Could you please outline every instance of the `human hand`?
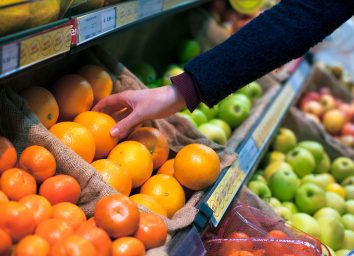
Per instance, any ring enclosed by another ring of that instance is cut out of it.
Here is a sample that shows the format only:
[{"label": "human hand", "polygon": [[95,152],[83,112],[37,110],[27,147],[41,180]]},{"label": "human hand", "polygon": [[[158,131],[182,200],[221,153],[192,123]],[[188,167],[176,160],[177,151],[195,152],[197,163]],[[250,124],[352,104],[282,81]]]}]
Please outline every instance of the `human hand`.
[{"label": "human hand", "polygon": [[183,98],[174,85],[170,86],[164,86],[159,88],[151,89],[135,90],[137,91],[129,90],[108,96],[99,101],[92,110],[106,113],[113,116],[115,113],[120,112],[120,117],[122,117],[111,130],[110,132],[112,136],[121,139],[127,136],[131,130],[133,128],[144,121],[148,120],[164,118],[169,116],[177,112],[186,106],[186,104]]}]

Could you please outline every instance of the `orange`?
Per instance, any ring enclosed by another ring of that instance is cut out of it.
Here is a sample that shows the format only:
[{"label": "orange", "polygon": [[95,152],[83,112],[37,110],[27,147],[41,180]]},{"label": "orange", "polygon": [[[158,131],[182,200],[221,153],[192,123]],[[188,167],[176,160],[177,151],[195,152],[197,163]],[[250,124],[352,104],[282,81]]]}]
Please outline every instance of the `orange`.
[{"label": "orange", "polygon": [[36,86],[31,87],[27,88],[20,92],[20,94],[25,100],[28,105],[31,109],[36,115],[41,123],[47,128],[49,128],[56,123],[59,115],[59,107],[57,102],[55,98],[51,92],[46,89],[42,87]]},{"label": "orange", "polygon": [[123,238],[116,239],[112,244],[113,252],[112,256],[144,256],[145,254],[145,248],[143,243],[139,240],[133,237],[121,237]]},{"label": "orange", "polygon": [[185,195],[184,191],[182,187],[174,177],[168,175],[162,174],[157,174],[148,179],[141,188],[140,193],[150,195],[154,197],[165,209],[169,218],[173,216],[175,212],[184,206],[185,202]]},{"label": "orange", "polygon": [[0,255],[10,255],[12,243],[11,238],[4,230],[0,228]]},{"label": "orange", "polygon": [[41,146],[34,145],[26,148],[22,153],[19,160],[19,167],[27,171],[39,182],[41,182],[48,178],[54,176],[56,169],[56,161],[53,155],[45,148]]},{"label": "orange", "polygon": [[167,226],[163,220],[158,216],[151,213],[147,213],[143,212],[140,215],[139,227],[134,236],[135,237],[141,241],[142,241],[146,249],[154,248],[157,247],[161,246],[166,242],[167,234]]},{"label": "orange", "polygon": [[50,131],[62,142],[69,147],[76,153],[89,163],[91,163],[94,157],[95,153],[95,142],[93,134],[84,126],[80,124],[73,122],[62,122],[56,124],[50,128]]},{"label": "orange", "polygon": [[76,116],[81,113],[89,110],[92,106],[94,97],[92,88],[88,81],[82,77],[74,74],[70,74],[62,77],[55,85],[52,91],[57,101],[59,108],[59,121],[71,121]]},{"label": "orange", "polygon": [[12,168],[7,170],[2,174],[1,179],[1,187],[2,191],[6,194],[9,199],[17,201],[26,195],[35,194],[37,190],[37,185],[35,180],[33,176],[21,169],[17,168]]},{"label": "orange", "polygon": [[231,256],[254,256],[254,254],[248,251],[244,251],[232,250],[231,253],[227,254],[224,255]]},{"label": "orange", "polygon": [[17,161],[17,154],[15,149],[12,143],[6,138],[0,135],[0,174],[6,170],[14,167]]},{"label": "orange", "polygon": [[30,234],[34,231],[35,227],[35,220],[32,212],[21,203],[20,202],[10,201],[11,202],[2,203],[0,209],[0,229],[3,229],[7,233],[8,233],[14,242],[18,241],[24,237]]},{"label": "orange", "polygon": [[92,243],[88,241],[80,236],[76,235],[71,235],[69,236],[61,239],[52,247],[51,254],[53,256],[60,256],[75,255],[82,256],[95,256],[96,254],[96,250]]},{"label": "orange", "polygon": [[140,214],[137,206],[135,202],[128,197],[122,194],[111,194],[113,195],[106,196],[102,198],[97,202],[96,207],[94,213],[94,217],[98,227],[99,227],[106,231],[110,237],[115,238],[126,236],[134,234],[138,227],[139,223]]},{"label": "orange", "polygon": [[15,255],[18,256],[45,256],[49,255],[50,251],[50,246],[48,242],[44,239],[41,237],[37,235],[31,235],[24,237],[17,245],[15,251]]},{"label": "orange", "polygon": [[138,204],[142,205],[143,206],[151,211],[161,215],[163,216],[167,216],[167,212],[166,211],[156,199],[152,196],[144,194],[136,194],[129,197]]},{"label": "orange", "polygon": [[[292,252],[293,248],[291,248],[292,246],[287,243],[273,241],[273,242],[263,244],[267,252],[267,255],[273,256],[286,254]],[[269,232],[268,231],[268,236],[277,240],[279,239],[280,240],[288,239],[288,236],[283,231],[279,230],[273,230]]]},{"label": "orange", "polygon": [[57,243],[60,239],[68,236],[72,234],[73,232],[73,228],[66,222],[62,220],[56,219],[49,219],[40,223],[35,230],[35,235],[37,235],[43,238],[52,246]]},{"label": "orange", "polygon": [[105,182],[113,188],[119,192],[123,193],[125,195],[129,196],[129,195],[131,191],[132,184],[132,180],[127,170],[120,166],[111,160],[107,159],[99,159],[101,160],[97,160],[91,164],[102,177]]},{"label": "orange", "polygon": [[115,138],[110,135],[110,131],[115,124],[115,120],[110,116],[104,113],[95,112],[91,111],[87,111],[80,114],[74,119],[74,122],[78,123],[84,126],[89,130],[90,130],[93,135],[95,143],[95,159],[100,159],[106,157],[108,154],[118,142],[118,138]]},{"label": "orange", "polygon": [[115,147],[114,147],[107,158],[115,161],[119,165],[128,171],[132,179],[132,187],[135,188],[140,186],[151,176],[153,169],[153,163],[151,155],[147,148],[139,142],[135,141],[127,141],[120,143]]},{"label": "orange", "polygon": [[168,159],[169,151],[169,144],[166,138],[158,129],[150,127],[141,127],[136,129],[128,136],[128,140],[138,141],[146,146],[150,152],[152,156],[153,164],[153,169],[157,169]]},{"label": "orange", "polygon": [[52,207],[50,203],[47,199],[42,196],[38,195],[29,195],[22,198],[21,198],[20,202],[24,204],[33,214],[35,220],[35,224],[36,226],[43,221],[48,219],[52,217],[53,211]]},{"label": "orange", "polygon": [[8,198],[4,192],[0,190],[0,203],[4,202],[8,202],[9,201]]},{"label": "orange", "polygon": [[62,202],[53,206],[53,218],[58,219],[60,219],[68,223],[75,230],[82,224],[86,222],[86,217],[84,213],[81,208],[76,205],[72,203],[66,202]]},{"label": "orange", "polygon": [[98,101],[111,94],[113,86],[113,82],[109,74],[102,68],[98,66],[94,65],[86,65],[79,69],[77,73],[86,79],[91,85],[93,91],[94,97],[94,103],[97,103]]},{"label": "orange", "polygon": [[79,184],[73,177],[66,175],[57,175],[52,177],[45,180],[41,185],[39,190],[39,194],[47,198],[49,202],[53,205],[62,202],[70,202],[76,204],[80,197],[81,189]]},{"label": "orange", "polygon": [[216,180],[219,174],[220,170],[220,161],[218,156],[215,151],[211,148],[207,146],[200,144],[189,144],[181,149],[177,154],[175,158],[174,166],[175,174],[176,179],[184,186],[190,189],[195,190],[200,190],[205,188],[213,184]]},{"label": "orange", "polygon": [[[226,242],[222,245],[221,250],[221,251],[225,251],[223,252],[228,253],[236,251],[248,251],[252,250],[253,246],[253,244],[251,240],[249,240],[249,236],[245,233],[241,232],[238,232],[234,231],[227,236],[226,239],[230,240],[230,242]],[[233,243],[231,239],[235,239],[235,241]]]},{"label": "orange", "polygon": [[157,174],[164,174],[172,176],[174,176],[174,159],[170,159],[168,160],[158,169]]},{"label": "orange", "polygon": [[327,191],[336,193],[344,199],[346,198],[346,192],[344,188],[342,187],[344,186],[342,186],[337,183],[332,183],[327,185]]}]

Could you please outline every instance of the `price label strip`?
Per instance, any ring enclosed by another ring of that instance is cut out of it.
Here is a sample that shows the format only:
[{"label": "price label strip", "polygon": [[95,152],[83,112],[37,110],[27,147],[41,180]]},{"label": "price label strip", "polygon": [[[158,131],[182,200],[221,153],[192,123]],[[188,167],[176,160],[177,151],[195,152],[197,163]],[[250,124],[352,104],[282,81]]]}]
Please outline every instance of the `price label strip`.
[{"label": "price label strip", "polygon": [[163,7],[164,0],[138,0],[138,18],[144,18],[150,16],[151,16],[162,11]]},{"label": "price label strip", "polygon": [[180,5],[186,4],[190,2],[194,2],[193,1],[183,0],[166,0],[164,1],[163,10],[167,10],[171,9]]},{"label": "price label strip", "polygon": [[137,15],[138,3],[135,1],[132,1],[124,3],[118,5],[116,8],[117,11],[116,18],[117,27],[120,27],[133,22],[137,19],[138,13]]},{"label": "price label strip", "polygon": [[79,36],[77,44],[81,44],[87,41],[95,38],[99,36],[115,29],[116,27],[116,17],[117,13],[116,11],[116,7],[111,7],[103,10],[82,16],[78,17],[77,18],[78,34]]}]

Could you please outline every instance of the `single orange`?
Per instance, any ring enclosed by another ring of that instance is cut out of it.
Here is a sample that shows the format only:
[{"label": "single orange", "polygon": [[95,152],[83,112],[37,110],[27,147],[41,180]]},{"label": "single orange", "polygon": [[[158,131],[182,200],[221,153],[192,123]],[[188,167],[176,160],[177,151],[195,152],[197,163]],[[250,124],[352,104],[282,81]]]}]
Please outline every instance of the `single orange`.
[{"label": "single orange", "polygon": [[112,246],[113,252],[112,256],[144,256],[145,254],[145,249],[144,245],[139,239],[132,237],[122,237],[113,241]]},{"label": "single orange", "polygon": [[79,184],[73,177],[66,175],[56,175],[45,180],[41,185],[39,190],[39,194],[47,198],[49,202],[53,205],[62,202],[70,202],[76,204],[80,197],[81,189]]},{"label": "single orange", "polygon": [[134,236],[135,237],[141,241],[142,241],[146,249],[154,248],[157,247],[161,246],[166,242],[167,234],[167,226],[163,220],[158,216],[154,214],[142,212],[140,215],[139,227]]},{"label": "single orange", "polygon": [[170,159],[168,160],[158,169],[157,174],[164,174],[172,176],[174,176],[174,159]]},{"label": "single orange", "polygon": [[38,195],[33,194],[35,195],[29,195],[22,198],[21,198],[20,202],[24,204],[33,214],[35,221],[35,226],[36,226],[43,221],[48,219],[52,217],[53,211],[52,207],[50,203],[45,197]]},{"label": "single orange", "polygon": [[25,100],[28,105],[31,109],[36,115],[42,124],[47,128],[49,128],[57,122],[59,114],[59,107],[57,102],[55,98],[51,92],[46,89],[42,87],[36,86],[31,87],[27,88],[20,92],[20,94]]},{"label": "single orange", "polygon": [[93,91],[89,82],[81,76],[73,74],[68,75],[64,75],[61,79],[57,81],[52,91],[54,96],[57,101],[59,108],[59,121],[71,121],[74,117],[83,112],[88,111],[91,107],[93,103],[94,96],[93,95]]},{"label": "single orange", "polygon": [[80,236],[76,235],[69,235],[68,237],[64,237],[54,244],[51,251],[51,255],[54,256],[80,255],[85,256],[93,256],[97,255],[96,250],[92,243],[88,241]]},{"label": "single orange", "polygon": [[0,203],[4,202],[8,202],[9,201],[8,198],[4,192],[0,190]]},{"label": "single orange", "polygon": [[[252,240],[250,240],[248,235],[246,233],[234,231],[227,236],[226,239],[229,239],[221,246],[221,251],[223,251],[226,253],[230,253],[236,251],[251,251],[253,248],[253,244]],[[230,240],[234,238],[234,241]]]},{"label": "single orange", "polygon": [[138,141],[146,146],[150,152],[152,156],[153,162],[153,169],[157,169],[168,159],[169,151],[169,144],[166,138],[158,129],[150,127],[139,127],[132,132],[128,137],[128,140]]},{"label": "single orange", "polygon": [[0,255],[10,255],[12,244],[11,238],[8,233],[7,233],[2,229],[0,227]]},{"label": "single orange", "polygon": [[113,82],[112,79],[108,73],[102,68],[98,66],[94,65],[86,65],[79,69],[77,73],[86,79],[90,84],[92,88],[94,96],[94,103],[97,103],[98,101],[111,94],[113,86]]},{"label": "single orange", "polygon": [[62,203],[55,204],[53,207],[53,218],[58,219],[60,219],[68,223],[75,230],[82,224],[86,222],[86,216],[80,207],[72,203],[66,202],[60,202]]},{"label": "single orange", "polygon": [[14,167],[17,161],[17,154],[13,144],[7,138],[0,135],[0,174],[6,170]]},{"label": "single orange", "polygon": [[[280,242],[272,241],[274,242],[265,243],[264,246],[267,252],[267,255],[272,256],[287,254],[290,254],[295,249],[290,245],[288,243]],[[288,239],[288,236],[283,231],[279,230],[273,230],[268,233],[268,236],[277,240],[281,240]]]},{"label": "single orange", "polygon": [[178,181],[184,186],[190,189],[195,190],[201,190],[213,184],[216,180],[219,174],[220,170],[220,161],[218,156],[215,151],[211,148],[202,144],[189,144],[181,149],[177,154],[175,158],[174,164],[175,176]]},{"label": "single orange", "polygon": [[56,161],[53,155],[45,148],[37,145],[33,145],[26,148],[22,153],[19,160],[19,166],[23,169],[30,173],[38,182],[42,182],[46,179],[53,176],[56,170]]},{"label": "single orange", "polygon": [[224,255],[231,256],[254,256],[254,254],[253,253],[248,251],[244,251],[232,250],[231,253],[227,254]]},{"label": "single orange", "polygon": [[110,135],[110,131],[116,123],[114,119],[110,116],[104,113],[97,112],[91,111],[87,111],[82,113],[75,117],[74,122],[78,123],[84,126],[89,130],[90,130],[94,138],[95,144],[95,159],[100,159],[106,157],[118,142],[118,138],[113,137]]},{"label": "single orange", "polygon": [[66,222],[62,220],[56,219],[49,219],[40,223],[35,230],[34,234],[39,236],[43,238],[52,246],[57,243],[60,239],[66,237],[70,235],[74,232],[72,227]]},{"label": "single orange", "polygon": [[29,209],[25,207],[23,203],[13,201],[9,201],[11,202],[2,203],[0,209],[0,229],[2,229],[11,236],[12,240],[15,242],[30,234],[34,231],[35,227],[35,220],[33,214]]},{"label": "single orange", "polygon": [[113,148],[108,157],[109,158],[128,171],[132,179],[132,187],[135,188],[140,186],[151,176],[153,169],[153,163],[151,155],[147,148],[139,142],[135,141],[124,141]]},{"label": "single orange", "polygon": [[89,163],[91,163],[94,157],[95,153],[95,141],[92,132],[82,125],[74,122],[63,122],[53,125],[49,130],[62,142],[69,147],[76,153]]},{"label": "single orange", "polygon": [[92,227],[97,227],[96,221],[95,221],[94,217],[92,217],[88,219],[83,225],[87,224],[88,225]]},{"label": "single orange", "polygon": [[1,177],[1,187],[2,191],[6,194],[9,199],[17,201],[23,197],[32,194],[36,194],[37,189],[37,185],[34,177],[25,171],[21,169],[17,168],[13,168],[5,170]]},{"label": "single orange", "polygon": [[20,240],[20,241],[17,245],[15,251],[15,255],[18,256],[45,256],[49,255],[50,251],[50,246],[48,242],[43,238],[37,235],[29,235]]},{"label": "single orange", "polygon": [[117,164],[113,161],[109,159],[101,159],[95,161],[91,164],[102,177],[105,182],[113,188],[119,192],[123,193],[125,195],[129,196],[132,186],[132,180],[127,170]]},{"label": "single orange", "polygon": [[129,197],[138,204],[139,204],[143,206],[153,212],[154,212],[163,216],[167,216],[167,213],[164,207],[152,196],[145,194],[136,194]]},{"label": "single orange", "polygon": [[153,176],[146,181],[141,188],[140,193],[150,195],[154,197],[165,209],[169,218],[173,216],[175,212],[184,206],[185,202],[185,195],[184,191],[182,187],[174,177],[168,175],[162,174],[158,174]]}]

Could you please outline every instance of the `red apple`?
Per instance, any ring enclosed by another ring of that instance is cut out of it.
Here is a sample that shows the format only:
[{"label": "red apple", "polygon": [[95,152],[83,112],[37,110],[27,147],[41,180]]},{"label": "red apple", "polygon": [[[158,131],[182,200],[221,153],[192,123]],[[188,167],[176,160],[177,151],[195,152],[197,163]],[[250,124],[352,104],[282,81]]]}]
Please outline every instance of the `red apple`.
[{"label": "red apple", "polygon": [[299,104],[300,110],[306,102],[311,101],[319,101],[320,99],[320,95],[316,92],[312,91],[307,93],[302,96],[299,102]]},{"label": "red apple", "polygon": [[336,106],[336,102],[333,96],[328,94],[326,94],[321,96],[320,102],[323,107],[324,111],[327,111],[335,108]]},{"label": "red apple", "polygon": [[343,144],[350,147],[354,147],[354,136],[350,135],[344,135],[337,138],[342,144]]},{"label": "red apple", "polygon": [[325,95],[326,94],[330,95],[331,94],[331,90],[327,87],[321,87],[319,90],[320,95]]},{"label": "red apple", "polygon": [[336,107],[338,108],[342,106],[343,104],[347,104],[340,99],[336,98],[335,99],[336,103]]},{"label": "red apple", "polygon": [[347,117],[347,119],[350,123],[351,120],[353,120],[354,116],[354,106],[350,105],[346,103],[344,103],[338,107],[338,109],[344,112]]},{"label": "red apple", "polygon": [[342,128],[341,133],[343,135],[349,135],[354,136],[354,124],[349,122],[347,122],[347,124],[346,122]]},{"label": "red apple", "polygon": [[323,118],[323,124],[326,130],[333,135],[336,135],[340,133],[342,129],[342,128],[346,122],[346,118],[345,114],[341,111],[337,109],[332,109],[324,113]]},{"label": "red apple", "polygon": [[319,102],[315,101],[309,101],[305,103],[304,104],[301,110],[306,113],[312,114],[320,118],[322,115],[324,111],[322,106]]}]

